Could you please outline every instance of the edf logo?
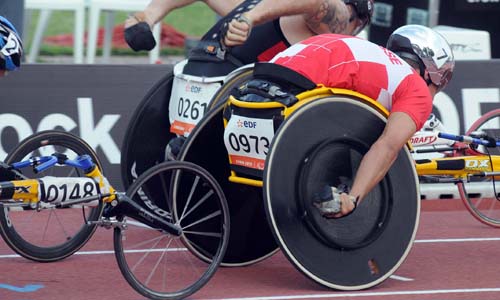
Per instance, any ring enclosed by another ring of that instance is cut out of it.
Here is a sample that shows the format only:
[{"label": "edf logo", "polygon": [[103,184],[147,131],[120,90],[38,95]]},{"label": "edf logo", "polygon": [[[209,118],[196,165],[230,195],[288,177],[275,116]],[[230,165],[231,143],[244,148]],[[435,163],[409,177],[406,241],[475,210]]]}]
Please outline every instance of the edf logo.
[{"label": "edf logo", "polygon": [[253,129],[257,127],[257,122],[253,121],[245,121],[244,120],[243,125],[245,128],[249,128]]},{"label": "edf logo", "polygon": [[238,127],[241,128],[243,127],[253,129],[257,127],[257,122],[255,121],[243,121],[240,119],[238,119],[237,124]]},{"label": "edf logo", "polygon": [[186,92],[190,92],[196,94],[197,94],[201,93],[202,89],[200,86],[193,85],[187,84],[185,90]]}]

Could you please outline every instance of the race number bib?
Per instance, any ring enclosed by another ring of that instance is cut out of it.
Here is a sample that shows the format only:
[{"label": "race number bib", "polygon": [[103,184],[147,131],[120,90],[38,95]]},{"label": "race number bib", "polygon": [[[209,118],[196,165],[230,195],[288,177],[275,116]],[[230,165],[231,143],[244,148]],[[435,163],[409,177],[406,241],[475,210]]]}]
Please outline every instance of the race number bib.
[{"label": "race number bib", "polygon": [[232,115],[224,131],[224,142],[232,164],[254,169],[263,170],[267,153],[272,139],[274,135],[274,125],[272,119],[249,118],[237,115]]},{"label": "race number bib", "polygon": [[169,108],[170,130],[173,133],[183,136],[187,136],[206,112],[210,101],[220,87],[222,82],[201,83],[203,82],[190,81],[176,76],[174,78]]},{"label": "race number bib", "polygon": [[40,184],[39,187],[39,200],[46,203],[57,204],[70,200],[80,199],[86,197],[97,195],[99,194],[99,190],[95,181],[91,178],[79,177],[53,177],[47,176],[39,179]]}]

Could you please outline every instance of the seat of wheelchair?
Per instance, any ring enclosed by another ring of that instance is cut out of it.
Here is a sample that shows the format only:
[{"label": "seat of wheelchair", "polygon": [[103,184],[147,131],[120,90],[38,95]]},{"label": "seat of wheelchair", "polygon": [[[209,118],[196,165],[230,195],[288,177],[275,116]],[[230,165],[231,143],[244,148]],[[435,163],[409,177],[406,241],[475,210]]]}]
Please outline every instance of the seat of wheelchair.
[{"label": "seat of wheelchair", "polygon": [[302,92],[316,88],[316,84],[297,72],[283,66],[270,63],[257,63],[254,68],[251,79],[238,88],[239,95],[237,99],[247,102],[279,102],[288,107],[294,105],[298,100],[295,96]]},{"label": "seat of wheelchair", "polygon": [[279,85],[284,89],[294,94],[298,94],[304,91],[313,89],[316,87],[316,83],[315,83],[301,74],[284,66],[272,63],[257,63],[254,68],[253,77],[257,79],[264,79],[269,80]]}]

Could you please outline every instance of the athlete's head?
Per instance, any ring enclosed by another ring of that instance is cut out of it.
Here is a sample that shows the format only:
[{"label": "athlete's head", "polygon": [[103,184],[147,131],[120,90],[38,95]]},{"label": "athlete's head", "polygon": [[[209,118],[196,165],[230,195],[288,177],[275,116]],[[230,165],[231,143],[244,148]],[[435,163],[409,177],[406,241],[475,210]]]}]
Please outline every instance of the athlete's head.
[{"label": "athlete's head", "polygon": [[349,25],[352,31],[352,35],[356,35],[360,33],[366,26],[370,24],[374,9],[374,0],[344,0],[344,3],[353,7],[351,16],[349,20]]},{"label": "athlete's head", "polygon": [[0,76],[3,76],[6,72],[15,70],[20,67],[23,50],[22,43],[20,38],[16,30],[12,24],[4,17],[0,16]]},{"label": "athlete's head", "polygon": [[442,90],[452,78],[455,63],[451,47],[443,36],[435,31],[427,27],[419,25],[406,25],[395,30],[389,37],[386,48],[387,48],[395,53],[419,71],[422,78],[426,81],[428,85],[434,85],[437,91]]}]

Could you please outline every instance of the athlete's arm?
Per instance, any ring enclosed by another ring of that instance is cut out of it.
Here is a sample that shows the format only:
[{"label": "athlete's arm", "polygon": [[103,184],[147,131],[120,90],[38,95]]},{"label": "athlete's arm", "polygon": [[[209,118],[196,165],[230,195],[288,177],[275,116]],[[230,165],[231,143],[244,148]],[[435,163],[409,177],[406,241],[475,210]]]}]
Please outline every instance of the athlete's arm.
[{"label": "athlete's arm", "polygon": [[[401,112],[394,112],[389,117],[385,128],[382,134],[371,147],[362,160],[350,192],[350,196],[359,197],[358,205],[373,187],[381,181],[395,160],[399,152],[409,140],[416,130],[416,126],[414,121],[408,114]],[[348,199],[347,194],[341,194],[342,207],[342,212],[333,217],[339,217],[348,213],[354,209],[354,204]]]},{"label": "athlete's arm", "polygon": [[[151,27],[155,24],[159,22],[173,10],[187,6],[195,2],[200,1],[205,2],[213,11],[219,15],[224,16],[242,2],[244,0],[152,0],[143,11],[138,14],[141,20],[147,22]],[[125,28],[135,25],[139,20],[135,17],[130,17],[125,22]]]},{"label": "athlete's arm", "polygon": [[204,2],[215,12],[220,16],[224,16],[226,15],[244,1],[245,0],[201,0]]},{"label": "athlete's arm", "polygon": [[227,46],[234,46],[243,44],[250,33],[252,26],[258,25],[284,16],[303,15],[305,25],[318,31],[317,33],[328,32],[327,28],[335,29],[335,32],[341,32],[338,28],[345,29],[349,20],[350,12],[342,0],[303,0],[299,1],[287,0],[263,0],[249,11],[243,14],[244,19],[239,21],[235,20],[231,21],[224,41]]}]

